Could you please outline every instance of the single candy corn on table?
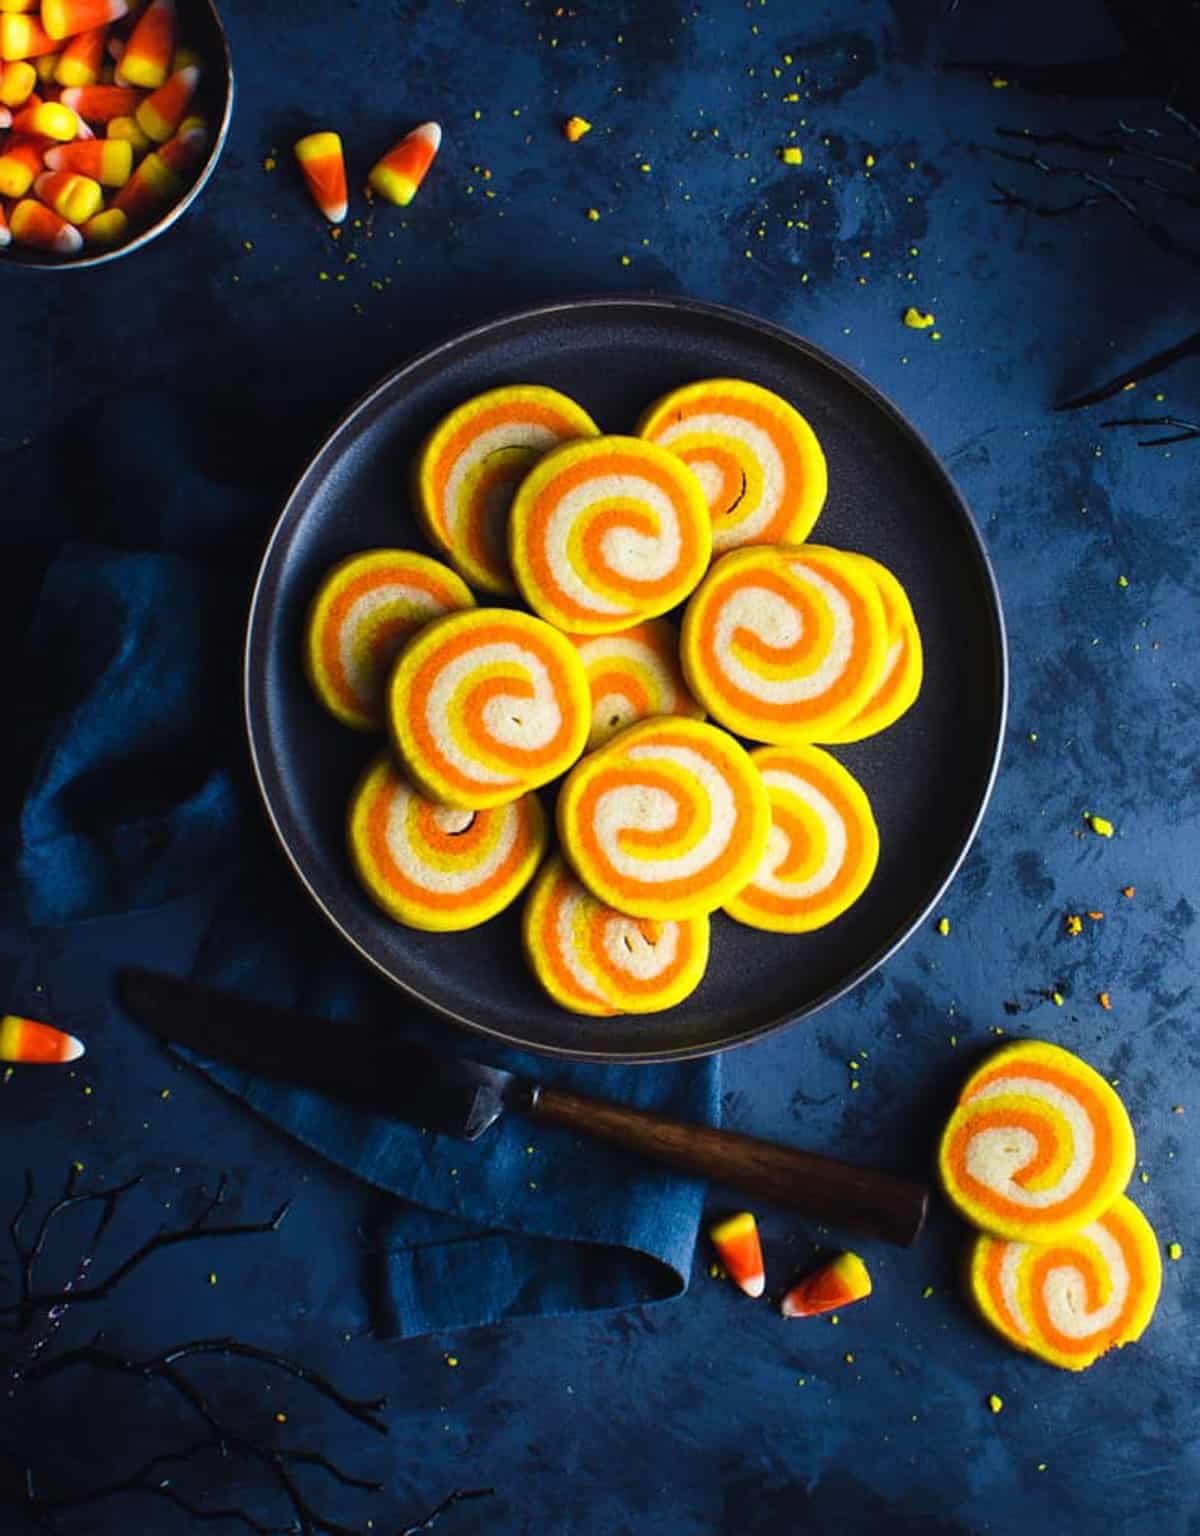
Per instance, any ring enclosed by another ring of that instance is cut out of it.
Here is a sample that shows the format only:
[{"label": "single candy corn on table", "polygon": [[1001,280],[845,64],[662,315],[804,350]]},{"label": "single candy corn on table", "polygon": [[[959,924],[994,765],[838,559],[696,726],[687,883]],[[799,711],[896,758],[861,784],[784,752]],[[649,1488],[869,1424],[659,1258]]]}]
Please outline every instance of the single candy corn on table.
[{"label": "single candy corn on table", "polygon": [[871,1279],[864,1261],[854,1252],[844,1252],[835,1259],[804,1278],[791,1288],[783,1298],[781,1305],[782,1316],[792,1318],[813,1316],[835,1311],[868,1297],[873,1289]]},{"label": "single candy corn on table", "polygon": [[763,1294],[765,1287],[765,1272],[760,1238],[755,1219],[751,1212],[746,1211],[737,1214],[709,1228],[709,1237],[723,1266],[730,1277],[747,1295],[756,1298]]},{"label": "single candy corn on table", "polygon": [[84,1055],[84,1046],[77,1038],[44,1023],[17,1015],[0,1016],[0,1061],[12,1063],[41,1064],[55,1064],[73,1061]]},{"label": "single candy corn on table", "polygon": [[709,923],[707,917],[659,921],[629,917],[604,904],[584,888],[558,856],[546,863],[527,900],[523,917],[523,944],[532,971],[549,996],[568,1010],[582,1014],[652,1013],[676,1006],[691,994],[704,976],[709,950]]},{"label": "single candy corn on table", "polygon": [[497,809],[466,811],[442,807],[419,795],[397,770],[389,755],[382,755],[368,769],[352,796],[348,820],[348,839],[352,863],[368,896],[395,920],[412,928],[451,933],[479,926],[512,903],[532,877],[546,848],[546,818],[536,795],[525,795]]}]

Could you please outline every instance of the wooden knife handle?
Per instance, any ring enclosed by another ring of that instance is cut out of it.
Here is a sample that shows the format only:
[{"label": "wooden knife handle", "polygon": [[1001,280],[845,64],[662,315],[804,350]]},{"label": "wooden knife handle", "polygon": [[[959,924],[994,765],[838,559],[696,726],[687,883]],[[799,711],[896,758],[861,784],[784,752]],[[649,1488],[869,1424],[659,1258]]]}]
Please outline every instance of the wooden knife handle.
[{"label": "wooden knife handle", "polygon": [[925,1223],[929,1194],[924,1184],[878,1170],[853,1165],[738,1133],[672,1120],[650,1112],[542,1085],[533,1092],[528,1112],[538,1119],[601,1138],[688,1174],[720,1181],[772,1203],[798,1211],[807,1217],[904,1246],[916,1241]]}]

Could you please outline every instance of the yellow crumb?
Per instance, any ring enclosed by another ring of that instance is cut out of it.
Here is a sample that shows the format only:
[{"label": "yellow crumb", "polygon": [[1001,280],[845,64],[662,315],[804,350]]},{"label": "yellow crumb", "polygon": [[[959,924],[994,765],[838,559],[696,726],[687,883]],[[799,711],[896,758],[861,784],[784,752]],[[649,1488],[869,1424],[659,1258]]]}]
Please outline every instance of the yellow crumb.
[{"label": "yellow crumb", "polygon": [[1106,818],[1089,812],[1084,814],[1084,819],[1095,834],[1110,839],[1114,833],[1114,824]]},{"label": "yellow crumb", "polygon": [[595,208],[590,208],[586,210],[586,216],[589,220],[594,222],[600,220],[600,212]]},{"label": "yellow crumb", "polygon": [[998,77],[993,77],[991,83],[994,89],[1003,89],[1008,87],[1009,83],[1008,78]]},{"label": "yellow crumb", "polygon": [[907,327],[917,330],[924,330],[933,327],[935,323],[935,316],[931,313],[923,313],[914,307],[910,306],[904,311],[903,322]]},{"label": "yellow crumb", "polygon": [[627,255],[622,255],[620,258],[620,264],[623,266],[629,266],[631,263],[631,258]]},{"label": "yellow crumb", "polygon": [[262,166],[264,171],[269,173],[275,170],[277,166],[277,159],[272,155],[267,155],[262,162]]},{"label": "yellow crumb", "polygon": [[1173,1261],[1177,1261],[1181,1259],[1183,1255],[1182,1243],[1173,1240],[1168,1246],[1167,1251],[1169,1259]]},{"label": "yellow crumb", "polygon": [[1121,894],[1127,899],[1133,899],[1135,892],[1135,888],[1132,884],[1123,888],[1122,889]]},{"label": "yellow crumb", "polygon": [[872,168],[876,163],[876,159],[873,153],[868,153],[864,158],[863,163],[866,168]]},{"label": "yellow crumb", "polygon": [[1003,1409],[1003,1401],[1001,1397],[996,1394],[990,1394],[987,1400],[988,1406],[993,1414],[998,1414]]},{"label": "yellow crumb", "polygon": [[798,146],[786,146],[777,151],[779,159],[786,164],[800,166],[803,162],[803,152]]},{"label": "yellow crumb", "polygon": [[1083,925],[1081,917],[1076,914],[1068,914],[1065,919],[1065,931],[1068,936],[1077,936],[1081,934],[1083,929]]},{"label": "yellow crumb", "polygon": [[1051,993],[1051,1000],[1055,1006],[1062,1007],[1064,1002],[1064,996],[1058,991],[1056,990]]},{"label": "yellow crumb", "polygon": [[938,920],[936,927],[938,933],[942,936],[948,936],[951,930],[950,920],[944,916]]},{"label": "yellow crumb", "polygon": [[1117,585],[1122,588],[1127,588],[1129,585],[1129,579],[1123,574],[1118,576],[1117,581]]},{"label": "yellow crumb", "polygon": [[1113,1006],[1110,995],[1108,991],[1101,991],[1097,996],[1097,1000],[1100,1006],[1106,1011],[1111,1011]]},{"label": "yellow crumb", "polygon": [[562,131],[567,140],[573,143],[578,141],[592,129],[591,122],[580,116],[571,116],[564,122]]},{"label": "yellow crumb", "polygon": [[459,1363],[458,1357],[452,1354],[445,1355],[445,1361],[448,1367],[452,1368],[456,1368]]}]

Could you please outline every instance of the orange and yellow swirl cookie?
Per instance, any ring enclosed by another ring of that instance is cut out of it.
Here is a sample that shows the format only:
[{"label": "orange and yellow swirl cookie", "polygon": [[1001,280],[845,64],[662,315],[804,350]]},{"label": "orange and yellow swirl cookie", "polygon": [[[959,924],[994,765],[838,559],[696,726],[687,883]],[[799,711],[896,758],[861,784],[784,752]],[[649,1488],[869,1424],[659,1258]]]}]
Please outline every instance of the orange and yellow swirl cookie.
[{"label": "orange and yellow swirl cookie", "polygon": [[385,753],[372,762],[353,793],[348,816],[348,841],[353,865],[368,896],[391,917],[406,926],[431,931],[458,931],[478,926],[507,907],[528,884],[545,850],[548,836],[544,812],[536,795],[526,795],[502,807],[471,812],[443,807],[417,794]]},{"label": "orange and yellow swirl cookie", "polygon": [[708,916],[662,921],[627,916],[605,905],[584,888],[557,856],[543,867],[529,895],[523,914],[523,940],[529,964],[545,991],[566,1010],[587,1014],[650,1013],[673,1007],[695,991],[705,972],[709,947]]},{"label": "orange and yellow swirl cookie", "polygon": [[420,626],[449,612],[474,606],[474,597],[458,575],[439,562],[408,550],[376,549],[352,555],[335,566],[322,581],[308,614],[305,647],[306,670],[318,698],[341,723],[362,730],[382,729],[386,722],[386,680],[399,650]]},{"label": "orange and yellow swirl cookie", "polygon": [[422,629],[403,651],[393,671],[389,689],[389,717],[394,744],[407,773],[422,792],[442,804],[471,810],[501,805],[559,776],[581,756],[590,726],[591,702],[584,666],[570,640],[539,619],[517,610],[473,609],[442,618]]},{"label": "orange and yellow swirl cookie", "polygon": [[765,852],[749,883],[725,904],[725,911],[736,920],[754,928],[787,933],[807,932],[825,926],[846,911],[859,898],[871,880],[878,862],[879,838],[869,801],[855,778],[829,754],[814,746],[761,747],[750,754],[767,790],[772,819]]},{"label": "orange and yellow swirl cookie", "polygon": [[644,618],[661,615],[682,601],[699,581],[711,558],[711,529],[703,491],[693,473],[670,452],[634,437],[604,436],[562,445],[541,459],[522,482],[513,501],[509,525],[509,549],[516,581],[528,604],[545,619],[571,634],[617,633]]},{"label": "orange and yellow swirl cookie", "polygon": [[1104,1079],[1081,1059],[1054,1044],[1024,1040],[993,1053],[967,1081],[943,1135],[939,1152],[939,1171],[946,1194],[962,1214],[980,1228],[1010,1239],[1051,1244],[1091,1223],[1109,1207],[1129,1181],[1135,1158],[1134,1134],[1122,1101]]},{"label": "orange and yellow swirl cookie", "polygon": [[508,512],[515,490],[526,473],[543,454],[564,441],[595,436],[599,430],[586,411],[560,392],[542,386],[520,385],[490,390],[462,404],[441,422],[424,445],[417,466],[418,507],[425,531],[473,587],[501,595],[514,592],[507,547]]},{"label": "orange and yellow swirl cookie", "polygon": [[1082,1371],[1108,1350],[1139,1339],[1152,1318],[1161,1288],[1162,1268],[1156,1235],[1143,1214],[1128,1198],[1120,1195],[1107,1210],[1075,1233],[1044,1245],[983,1235],[975,1240],[969,1267],[969,1288],[984,1318],[1011,1344],[1063,1369]]},{"label": "orange and yellow swirl cookie", "polygon": [[827,478],[825,456],[809,423],[786,400],[757,384],[719,377],[695,383],[669,393],[647,409],[638,426],[639,435],[672,451],[688,464],[702,484],[711,515],[714,553],[746,545],[800,542],[807,538],[826,500]]},{"label": "orange and yellow swirl cookie", "polygon": [[688,603],[682,627],[681,659],[690,690],[715,720],[738,734],[759,741],[783,745],[817,741],[858,714],[873,696],[883,669],[886,646],[884,610],[876,583],[858,557],[818,545],[755,547],[732,552],[718,560]]},{"label": "orange and yellow swirl cookie", "polygon": [[857,559],[870,570],[877,584],[884,611],[886,630],[886,649],[882,675],[874,693],[859,714],[839,727],[826,730],[821,739],[829,745],[855,742],[882,731],[899,719],[914,703],[919,693],[923,677],[923,654],[920,633],[907,594],[892,572],[869,556],[857,555]]},{"label": "orange and yellow swirl cookie", "polygon": [[712,912],[746,884],[760,861],[770,825],[770,809],[762,779],[746,751],[727,733],[703,722],[672,716],[640,721],[576,764],[558,795],[557,819],[563,853],[582,882],[598,898],[621,913],[663,920],[688,918]]},{"label": "orange and yellow swirl cookie", "polygon": [[705,713],[688,692],[679,663],[678,633],[668,619],[656,618],[611,635],[572,637],[587,672],[592,701],[592,724],[586,748],[594,750],[631,723],[657,715],[678,715],[700,719]]}]

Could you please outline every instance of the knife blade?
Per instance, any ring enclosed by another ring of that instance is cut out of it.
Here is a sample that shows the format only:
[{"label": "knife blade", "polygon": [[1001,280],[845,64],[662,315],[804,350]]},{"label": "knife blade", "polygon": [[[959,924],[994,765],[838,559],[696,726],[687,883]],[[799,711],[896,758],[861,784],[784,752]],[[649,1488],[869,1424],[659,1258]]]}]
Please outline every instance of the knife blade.
[{"label": "knife blade", "polygon": [[310,1089],[366,1109],[474,1141],[508,1111],[596,1137],[695,1177],[714,1179],[819,1220],[902,1245],[912,1244],[923,1228],[930,1194],[924,1184],[886,1171],[858,1166],[739,1133],[693,1124],[524,1078],[464,1057],[418,1047],[374,1026],[315,1019],[142,968],[119,972],[117,994],[126,1011],[162,1039],[248,1070]]},{"label": "knife blade", "polygon": [[132,967],[118,973],[116,994],[129,1014],[163,1040],[260,1075],[323,1093],[373,1113],[407,1120],[426,1129],[474,1141],[504,1113],[507,1097],[520,1097],[513,1074],[477,1062],[427,1050],[367,1024],[346,1025],[310,1017],[162,973]]}]

